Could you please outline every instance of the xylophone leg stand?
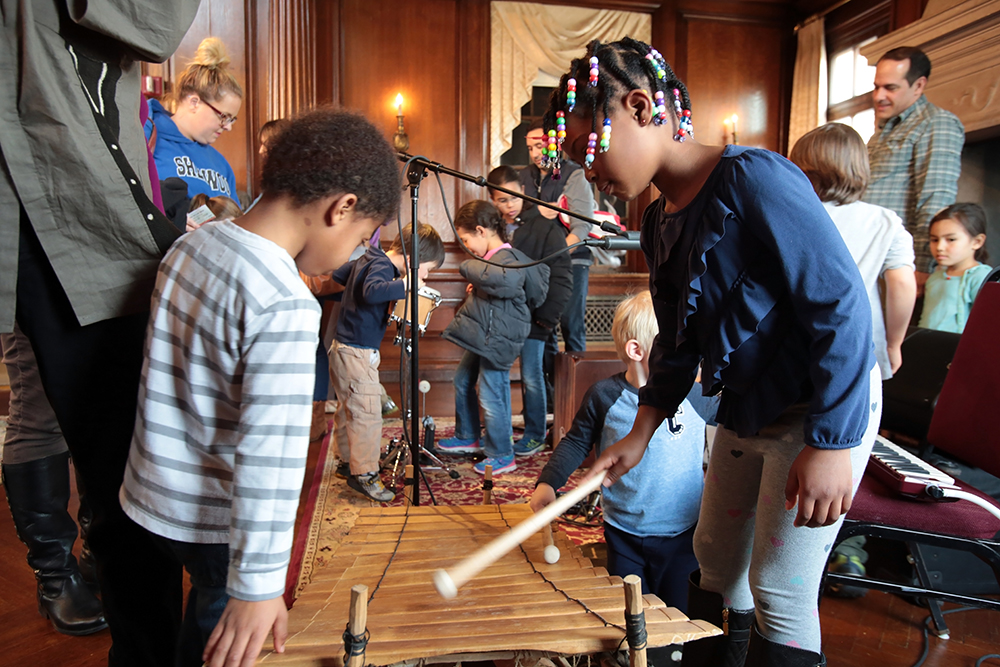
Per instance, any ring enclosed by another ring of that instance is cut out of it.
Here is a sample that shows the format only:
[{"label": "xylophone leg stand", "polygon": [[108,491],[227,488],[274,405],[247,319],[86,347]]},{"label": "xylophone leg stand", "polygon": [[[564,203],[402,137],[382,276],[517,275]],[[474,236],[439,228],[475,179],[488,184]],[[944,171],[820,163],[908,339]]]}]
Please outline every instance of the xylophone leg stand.
[{"label": "xylophone leg stand", "polygon": [[646,649],[647,637],[640,576],[632,574],[624,577],[626,636],[629,647],[629,661],[630,667],[647,667],[647,660]]},{"label": "xylophone leg stand", "polygon": [[365,651],[368,639],[367,628],[368,587],[362,584],[351,587],[351,603],[348,626],[344,634],[345,657],[344,662],[346,667],[365,667]]},{"label": "xylophone leg stand", "polygon": [[492,496],[493,483],[492,476],[492,465],[486,465],[484,469],[484,477],[482,486],[483,496],[483,505],[489,505],[493,503]]}]

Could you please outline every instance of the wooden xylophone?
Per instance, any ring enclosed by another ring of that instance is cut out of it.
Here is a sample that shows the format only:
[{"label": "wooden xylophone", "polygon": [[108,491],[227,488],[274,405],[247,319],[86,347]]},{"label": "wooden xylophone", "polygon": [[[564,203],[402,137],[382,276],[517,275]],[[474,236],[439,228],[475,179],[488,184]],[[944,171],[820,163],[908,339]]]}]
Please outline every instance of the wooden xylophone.
[{"label": "wooden xylophone", "polygon": [[[367,622],[360,621],[370,634],[361,665],[383,665],[509,659],[514,657],[593,654],[625,648],[625,599],[621,580],[596,567],[558,530],[552,539],[562,554],[556,563],[545,562],[543,533],[536,534],[473,579],[450,601],[438,596],[430,577],[437,568],[449,567],[532,514],[528,505],[484,505],[365,509],[328,566],[316,571],[289,613],[289,636],[284,654],[262,653],[261,664],[344,666],[344,632],[351,614],[351,587],[367,587]],[[648,647],[659,647],[719,634],[720,630],[703,621],[693,621],[650,594],[643,597]]]}]

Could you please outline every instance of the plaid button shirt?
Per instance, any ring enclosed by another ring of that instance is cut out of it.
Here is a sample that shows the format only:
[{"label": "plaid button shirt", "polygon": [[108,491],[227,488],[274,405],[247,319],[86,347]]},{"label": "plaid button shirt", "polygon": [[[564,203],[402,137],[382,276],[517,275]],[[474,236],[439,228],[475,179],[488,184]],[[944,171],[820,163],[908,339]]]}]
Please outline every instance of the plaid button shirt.
[{"label": "plaid button shirt", "polygon": [[893,210],[898,214],[913,237],[916,271],[930,272],[932,262],[928,240],[929,222],[937,212],[955,202],[958,178],[961,170],[961,153],[964,142],[964,127],[955,115],[930,104],[923,95],[901,114],[884,122],[868,142],[868,150],[871,168],[871,179],[862,200]]}]

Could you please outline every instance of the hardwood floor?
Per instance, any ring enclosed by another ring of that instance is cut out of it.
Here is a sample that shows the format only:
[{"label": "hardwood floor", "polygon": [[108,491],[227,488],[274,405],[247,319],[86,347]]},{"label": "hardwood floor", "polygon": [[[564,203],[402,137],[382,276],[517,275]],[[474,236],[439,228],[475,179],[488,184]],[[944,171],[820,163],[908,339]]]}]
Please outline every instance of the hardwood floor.
[{"label": "hardwood floor", "polygon": [[[12,667],[103,667],[111,638],[106,631],[87,637],[68,637],[55,632],[36,610],[34,578],[24,559],[25,549],[16,537],[4,494],[0,516],[0,653],[0,665]],[[872,591],[859,600],[824,599],[821,609],[825,654],[831,667],[909,667],[920,657],[923,645],[922,626],[926,611],[891,595]],[[951,632],[949,641],[931,637],[926,667],[964,667],[974,665],[977,658],[988,653],[1000,652],[1000,613],[977,610],[952,614],[947,617]],[[452,407],[428,397],[428,412],[434,415],[447,415]],[[305,479],[310,481],[316,462],[318,447],[313,446],[310,451],[309,466]],[[986,662],[1000,666],[1000,660]]]}]

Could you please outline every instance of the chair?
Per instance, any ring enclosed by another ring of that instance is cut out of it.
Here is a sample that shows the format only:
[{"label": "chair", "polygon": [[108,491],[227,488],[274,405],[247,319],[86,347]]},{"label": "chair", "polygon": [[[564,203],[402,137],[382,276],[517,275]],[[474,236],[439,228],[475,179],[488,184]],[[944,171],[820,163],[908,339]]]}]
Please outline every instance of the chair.
[{"label": "chair", "polygon": [[[909,547],[920,586],[830,572],[825,575],[825,581],[926,598],[939,637],[948,638],[948,629],[941,612],[940,601],[947,601],[975,607],[1000,610],[1000,600],[933,589],[924,553],[927,549],[941,547],[968,552],[987,562],[1000,583],[1000,520],[988,511],[968,501],[944,502],[923,502],[904,498],[888,488],[870,473],[866,472],[838,537],[838,542],[857,535],[902,541]],[[927,441],[936,448],[996,476],[1000,476],[1000,421],[997,400],[1000,395],[1000,348],[996,336],[1000,323],[1000,276],[999,269],[990,274],[979,293],[947,374],[931,419]],[[973,495],[1000,511],[1000,503],[957,479],[962,491]]]}]

